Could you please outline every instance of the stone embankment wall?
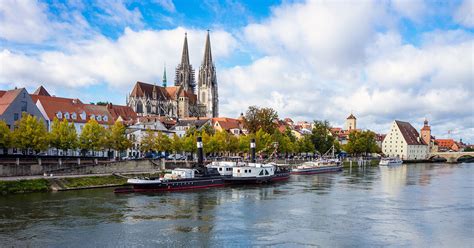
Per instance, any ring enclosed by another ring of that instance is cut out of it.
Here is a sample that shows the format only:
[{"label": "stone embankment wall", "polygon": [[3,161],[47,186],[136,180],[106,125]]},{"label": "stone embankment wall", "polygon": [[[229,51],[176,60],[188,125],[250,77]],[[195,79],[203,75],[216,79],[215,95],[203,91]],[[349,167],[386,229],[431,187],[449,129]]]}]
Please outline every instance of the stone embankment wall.
[{"label": "stone embankment wall", "polygon": [[193,166],[194,162],[180,161],[144,160],[135,160],[112,162],[97,161],[96,159],[89,160],[83,159],[68,160],[66,161],[60,159],[55,162],[49,161],[46,163],[40,159],[36,161],[29,160],[27,161],[16,160],[10,161],[0,161],[0,177],[27,176],[42,175],[46,174],[61,175],[86,174],[128,173],[129,172],[147,172],[159,170],[170,169],[178,167],[184,168],[185,167],[189,168]]}]

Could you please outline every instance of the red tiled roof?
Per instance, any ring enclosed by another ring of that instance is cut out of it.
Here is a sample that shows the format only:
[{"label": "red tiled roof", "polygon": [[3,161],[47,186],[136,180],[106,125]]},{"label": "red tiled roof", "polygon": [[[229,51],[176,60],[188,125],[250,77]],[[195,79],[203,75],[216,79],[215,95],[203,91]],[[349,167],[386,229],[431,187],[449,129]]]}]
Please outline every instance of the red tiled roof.
[{"label": "red tiled roof", "polygon": [[212,118],[212,122],[214,126],[217,121],[223,130],[229,131],[231,129],[240,129],[240,121],[237,119],[230,118],[224,117],[218,117],[216,118]]},{"label": "red tiled roof", "polygon": [[11,90],[7,91],[4,91],[0,98],[0,115],[4,113],[9,106],[16,98],[19,94],[24,88],[20,88],[18,89]]},{"label": "red tiled roof", "polygon": [[46,89],[41,85],[33,94],[33,95],[37,95],[50,96],[50,95]]},{"label": "red tiled roof", "polygon": [[[58,112],[62,113],[63,119],[65,113],[70,113],[68,114],[76,113],[77,117],[76,119],[72,119],[72,115],[68,120],[74,122],[80,123],[84,123],[90,120],[91,115],[105,117],[103,116],[107,116],[107,121],[101,120],[100,121],[96,119],[98,123],[103,124],[113,124],[113,119],[111,115],[107,110],[107,106],[88,104],[83,104],[80,100],[76,99],[55,97],[50,97],[46,96],[36,95],[35,100],[40,102],[49,120],[53,120]],[[86,118],[82,119],[80,115],[84,112],[86,114]]]},{"label": "red tiled roof", "polygon": [[396,120],[397,121],[395,121],[408,145],[425,145],[423,141],[420,137],[418,132],[417,131],[410,123]]},{"label": "red tiled roof", "polygon": [[120,116],[123,121],[128,122],[126,121],[136,120],[137,116],[136,112],[130,107],[128,106],[114,105],[110,103],[106,105],[108,111],[113,118],[114,121],[116,121]]},{"label": "red tiled roof", "polygon": [[450,148],[454,145],[455,141],[452,139],[436,139],[435,141],[438,145],[439,147],[443,147]]}]

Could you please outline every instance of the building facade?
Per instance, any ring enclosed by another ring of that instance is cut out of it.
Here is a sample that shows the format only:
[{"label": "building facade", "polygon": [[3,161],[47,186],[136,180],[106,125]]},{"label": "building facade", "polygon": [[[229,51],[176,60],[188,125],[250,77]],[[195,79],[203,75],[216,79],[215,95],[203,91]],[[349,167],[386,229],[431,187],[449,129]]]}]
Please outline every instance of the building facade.
[{"label": "building facade", "polygon": [[425,144],[421,136],[418,132],[410,123],[396,120],[393,123],[390,129],[382,143],[382,151],[386,156],[393,157],[398,157],[404,160],[418,160],[427,159],[429,154],[429,146]]},{"label": "building facade", "polygon": [[5,91],[0,91],[0,120],[4,121],[11,130],[15,129],[14,128],[15,122],[21,119],[22,113],[27,113],[36,117],[42,121],[46,124],[45,120],[42,114],[35,104],[32,98],[24,87],[16,89]]},{"label": "building facade", "polygon": [[174,86],[167,86],[166,81],[166,69],[163,76],[163,82],[162,86],[141,82],[137,82],[126,100],[127,104],[140,116],[154,115],[170,117],[175,119],[193,117],[214,117],[218,115],[218,101],[216,71],[212,59],[210,40],[209,33],[207,35],[203,62],[200,69],[197,88],[195,81],[195,73],[189,59],[189,52],[187,39],[187,35],[185,35],[181,60],[180,64],[176,68],[175,75]]}]

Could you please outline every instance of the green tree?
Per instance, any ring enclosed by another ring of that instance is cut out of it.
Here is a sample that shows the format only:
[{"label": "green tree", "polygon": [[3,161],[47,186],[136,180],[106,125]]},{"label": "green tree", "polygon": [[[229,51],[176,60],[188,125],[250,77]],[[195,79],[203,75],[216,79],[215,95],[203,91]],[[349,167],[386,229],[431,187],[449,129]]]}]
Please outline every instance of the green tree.
[{"label": "green tree", "polygon": [[194,154],[197,150],[196,142],[197,132],[188,134],[184,139],[183,144],[183,148],[185,152],[189,152],[192,154]]},{"label": "green tree", "polygon": [[154,150],[155,146],[155,140],[156,136],[154,132],[150,129],[146,129],[145,133],[141,139],[140,144],[140,150],[143,154],[145,152],[150,152]]},{"label": "green tree", "polygon": [[172,142],[168,135],[164,134],[160,131],[159,131],[156,136],[155,141],[155,145],[154,147],[156,151],[163,151],[168,152],[172,150],[172,145],[171,147]]},{"label": "green tree", "polygon": [[263,129],[259,129],[256,133],[255,135],[256,145],[256,151],[259,152],[269,152],[271,153],[273,148],[272,148],[271,144],[272,142],[272,138],[270,134],[266,133]]},{"label": "green tree", "polygon": [[256,106],[250,106],[245,115],[244,120],[244,125],[247,130],[251,133],[256,133],[260,128],[267,133],[273,133],[277,125],[274,121],[278,119],[278,114],[274,109],[270,108],[260,108]]},{"label": "green tree", "polygon": [[312,130],[311,137],[315,150],[321,154],[325,153],[333,146],[335,139],[331,134],[330,131],[330,125],[328,121],[316,121],[318,120],[314,121],[314,126]]},{"label": "green tree", "polygon": [[297,149],[296,151],[300,153],[307,153],[314,152],[315,150],[311,135],[302,135],[304,136],[297,140],[297,146],[296,144]]},{"label": "green tree", "polygon": [[349,140],[345,147],[346,151],[350,154],[356,155],[360,154],[364,154],[366,155],[370,153],[374,153],[378,151],[378,147],[376,143],[375,133],[374,133],[370,131],[364,131],[360,132],[358,131],[354,131],[349,134]]},{"label": "green tree", "polygon": [[83,127],[82,133],[79,138],[79,147],[84,151],[82,152],[93,151],[94,156],[96,151],[100,150],[104,147],[106,140],[105,134],[106,134],[105,128],[96,121],[91,118]]},{"label": "green tree", "polygon": [[42,150],[46,150],[48,147],[48,134],[44,122],[37,118],[24,112],[21,119],[15,123],[16,127],[12,134],[14,146],[23,150],[28,149],[33,149],[36,153]]},{"label": "green tree", "polygon": [[55,117],[51,126],[51,131],[49,134],[49,143],[51,147],[58,149],[65,150],[67,155],[69,149],[75,149],[78,143],[76,130],[73,123],[69,123],[65,118],[61,122]]},{"label": "green tree", "polygon": [[173,136],[171,143],[172,150],[175,154],[182,151],[183,149],[183,142],[181,138],[175,133]]},{"label": "green tree", "polygon": [[240,135],[238,139],[238,151],[245,153],[249,153],[250,147],[250,141],[252,137],[255,137],[252,135]]},{"label": "green tree", "polygon": [[3,149],[3,153],[5,154],[7,153],[7,149],[11,146],[12,140],[12,133],[10,129],[9,129],[7,125],[4,121],[0,121],[0,148]]},{"label": "green tree", "polygon": [[113,149],[119,152],[120,155],[123,151],[124,151],[132,146],[132,142],[127,138],[126,133],[126,128],[121,121],[116,121],[108,130],[106,135],[107,139],[106,143],[108,143],[108,146]]}]

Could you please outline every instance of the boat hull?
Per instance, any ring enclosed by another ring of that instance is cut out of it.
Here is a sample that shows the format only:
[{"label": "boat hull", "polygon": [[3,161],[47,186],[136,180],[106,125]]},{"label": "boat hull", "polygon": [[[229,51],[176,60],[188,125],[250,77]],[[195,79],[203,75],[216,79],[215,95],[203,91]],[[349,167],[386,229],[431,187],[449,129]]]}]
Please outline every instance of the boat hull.
[{"label": "boat hull", "polygon": [[225,178],[224,181],[228,184],[234,184],[238,185],[247,184],[257,184],[270,183],[280,181],[288,180],[290,176],[290,173],[280,173],[275,175],[260,177],[233,177]]},{"label": "boat hull", "polygon": [[113,192],[118,193],[145,192],[154,192],[173,191],[192,190],[209,188],[216,187],[221,187],[225,186],[225,182],[222,177],[210,177],[208,178],[202,178],[182,179],[163,181],[158,181],[155,183],[141,183],[127,184],[130,186],[126,188],[118,188]]},{"label": "boat hull", "polygon": [[324,173],[337,172],[342,171],[342,166],[333,166],[329,167],[320,167],[314,168],[300,169],[296,169],[291,171],[291,174],[298,175],[302,175],[319,174]]}]

